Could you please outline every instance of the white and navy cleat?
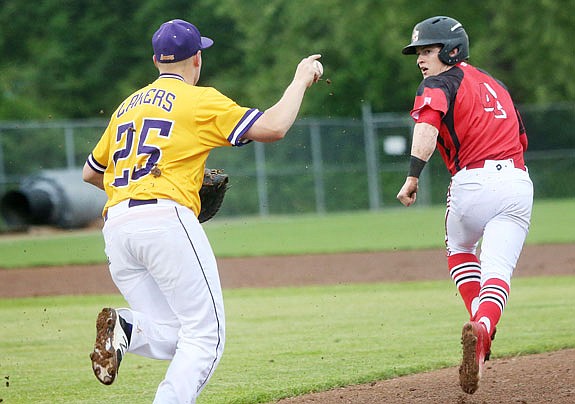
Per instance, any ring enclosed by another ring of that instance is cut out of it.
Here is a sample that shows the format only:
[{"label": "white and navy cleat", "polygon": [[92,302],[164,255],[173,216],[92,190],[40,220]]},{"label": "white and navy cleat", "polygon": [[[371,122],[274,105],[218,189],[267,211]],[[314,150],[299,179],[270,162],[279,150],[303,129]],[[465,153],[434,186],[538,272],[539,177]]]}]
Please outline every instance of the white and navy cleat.
[{"label": "white and navy cleat", "polygon": [[98,380],[105,385],[109,385],[113,383],[117,375],[120,364],[129,346],[129,338],[131,334],[130,330],[131,326],[122,319],[113,308],[104,308],[97,317],[96,328],[97,333],[93,351],[90,356],[94,373]]}]

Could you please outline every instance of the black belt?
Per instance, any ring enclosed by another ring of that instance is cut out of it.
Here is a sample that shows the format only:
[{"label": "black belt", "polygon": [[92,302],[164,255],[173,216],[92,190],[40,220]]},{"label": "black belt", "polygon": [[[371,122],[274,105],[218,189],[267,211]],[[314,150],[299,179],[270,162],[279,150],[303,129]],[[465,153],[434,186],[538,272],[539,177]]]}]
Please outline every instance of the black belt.
[{"label": "black belt", "polygon": [[157,204],[159,200],[155,199],[141,200],[133,199],[129,199],[128,206],[130,208],[138,206],[146,205],[151,204]]}]

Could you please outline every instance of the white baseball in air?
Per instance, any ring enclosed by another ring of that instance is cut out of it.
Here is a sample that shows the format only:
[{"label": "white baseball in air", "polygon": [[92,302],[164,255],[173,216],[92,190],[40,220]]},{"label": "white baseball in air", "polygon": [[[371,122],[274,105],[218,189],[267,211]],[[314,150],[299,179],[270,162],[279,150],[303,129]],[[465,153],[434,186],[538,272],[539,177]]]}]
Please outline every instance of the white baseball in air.
[{"label": "white baseball in air", "polygon": [[323,66],[320,61],[316,60],[315,60],[313,64],[315,69],[318,71],[319,71],[318,80],[323,74]]}]

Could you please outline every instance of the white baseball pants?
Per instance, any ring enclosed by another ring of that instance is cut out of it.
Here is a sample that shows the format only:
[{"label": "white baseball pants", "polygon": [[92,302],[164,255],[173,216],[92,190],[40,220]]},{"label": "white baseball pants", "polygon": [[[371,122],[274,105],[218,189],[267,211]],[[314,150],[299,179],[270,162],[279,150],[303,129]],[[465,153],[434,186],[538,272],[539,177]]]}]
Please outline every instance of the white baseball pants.
[{"label": "white baseball pants", "polygon": [[193,403],[212,375],[222,356],[225,338],[225,325],[223,300],[216,260],[208,240],[193,211],[172,201],[159,199],[157,204],[128,207],[128,200],[110,208],[103,230],[111,277],[131,308],[118,310],[120,315],[133,325],[131,340],[128,352],[155,359],[171,360],[164,379],[157,388],[154,404],[179,403]]},{"label": "white baseball pants", "polygon": [[475,254],[480,239],[482,238],[480,259],[482,271],[481,285],[487,278],[500,278],[509,284],[529,229],[533,200],[533,186],[527,171],[515,167],[512,160],[487,160],[484,167],[470,170],[464,169],[455,174],[452,178],[447,202],[446,221],[446,240],[447,254],[470,253]]}]

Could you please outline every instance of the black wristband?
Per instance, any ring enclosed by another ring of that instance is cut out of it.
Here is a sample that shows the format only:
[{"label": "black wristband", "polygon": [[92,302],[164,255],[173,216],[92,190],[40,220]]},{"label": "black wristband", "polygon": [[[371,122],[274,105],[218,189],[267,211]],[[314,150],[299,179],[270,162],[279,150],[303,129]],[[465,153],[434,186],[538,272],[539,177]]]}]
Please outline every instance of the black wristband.
[{"label": "black wristband", "polygon": [[410,166],[408,176],[419,178],[420,175],[422,171],[426,164],[426,161],[412,155],[411,154],[410,162]]}]

